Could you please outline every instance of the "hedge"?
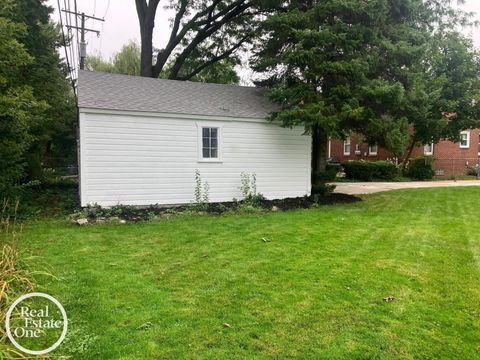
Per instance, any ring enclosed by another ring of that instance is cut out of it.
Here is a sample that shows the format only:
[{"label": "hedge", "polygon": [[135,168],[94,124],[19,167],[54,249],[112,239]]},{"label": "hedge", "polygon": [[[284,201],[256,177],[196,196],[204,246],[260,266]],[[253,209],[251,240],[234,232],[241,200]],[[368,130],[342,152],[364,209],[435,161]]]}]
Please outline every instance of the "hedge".
[{"label": "hedge", "polygon": [[312,182],[315,184],[319,182],[329,181],[333,181],[335,180],[337,175],[340,170],[340,164],[328,164],[327,163],[325,172],[318,172],[314,174],[313,173]]},{"label": "hedge", "polygon": [[366,181],[379,180],[394,180],[398,175],[398,170],[397,166],[390,162],[386,161],[377,161],[373,162],[365,161],[351,161],[342,163],[346,176],[346,178],[351,179]]},{"label": "hedge", "polygon": [[418,157],[410,160],[407,168],[405,172],[405,175],[413,179],[418,180],[428,180],[432,179],[435,174],[433,167],[433,158],[429,157]]}]

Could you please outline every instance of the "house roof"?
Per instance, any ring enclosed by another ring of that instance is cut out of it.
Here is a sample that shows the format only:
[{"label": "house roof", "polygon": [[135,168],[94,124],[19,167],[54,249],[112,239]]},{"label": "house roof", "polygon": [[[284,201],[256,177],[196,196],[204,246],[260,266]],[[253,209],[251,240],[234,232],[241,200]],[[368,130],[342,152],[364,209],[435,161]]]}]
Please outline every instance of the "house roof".
[{"label": "house roof", "polygon": [[114,110],[152,112],[215,116],[221,116],[251,118],[264,118],[279,108],[265,96],[263,89],[252,87],[158,79],[80,70],[78,77],[78,108],[90,108]]}]

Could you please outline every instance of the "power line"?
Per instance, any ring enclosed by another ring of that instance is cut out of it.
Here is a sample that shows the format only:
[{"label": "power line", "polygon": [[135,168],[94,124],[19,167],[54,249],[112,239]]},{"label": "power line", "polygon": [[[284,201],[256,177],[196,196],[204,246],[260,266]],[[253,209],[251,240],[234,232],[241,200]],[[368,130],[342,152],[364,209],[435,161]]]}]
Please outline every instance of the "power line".
[{"label": "power line", "polygon": [[[110,0],[108,0],[107,5],[103,18],[105,19],[109,10],[110,4]],[[100,41],[100,54],[102,50],[103,39],[101,36]],[[104,22],[102,22],[101,29],[102,34],[104,31]]]},{"label": "power line", "polygon": [[76,90],[71,68],[70,61],[69,62],[67,47],[65,35],[61,13],[60,0],[57,0],[60,22],[61,29],[63,42],[64,45],[65,57],[67,64],[67,71],[68,71],[71,82],[72,87],[74,92],[76,92]]},{"label": "power line", "polygon": [[86,28],[85,25],[85,21],[90,19],[93,20],[104,21],[104,19],[101,19],[94,16],[86,15],[82,12],[83,13],[74,12],[69,9],[64,9],[60,11],[67,13],[65,14],[69,16],[73,14],[77,17],[79,16],[81,20],[81,26],[74,26],[70,24],[66,24],[69,30],[75,29],[80,32],[80,46],[79,50],[80,64],[80,69],[84,69],[85,66],[86,50],[85,34],[89,32],[96,33],[98,37],[100,35],[100,31],[94,29]]},{"label": "power line", "polygon": [[[76,56],[73,44],[73,34],[71,28],[72,23],[71,14],[69,13],[65,13],[65,20],[68,31],[69,37],[69,45],[70,43],[69,50],[71,58],[72,66],[76,66],[78,62]],[[68,6],[66,0],[64,0],[64,7],[70,11],[70,0],[68,0]],[[71,70],[75,73],[76,67]]]}]

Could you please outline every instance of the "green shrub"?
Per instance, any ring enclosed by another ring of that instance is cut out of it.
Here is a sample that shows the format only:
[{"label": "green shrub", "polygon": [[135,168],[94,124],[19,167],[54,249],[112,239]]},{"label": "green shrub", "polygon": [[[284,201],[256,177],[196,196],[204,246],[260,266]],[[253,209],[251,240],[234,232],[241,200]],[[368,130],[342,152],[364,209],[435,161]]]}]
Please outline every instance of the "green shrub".
[{"label": "green shrub", "polygon": [[413,159],[411,159],[406,170],[405,175],[413,179],[418,180],[428,180],[432,179],[435,173],[433,169],[433,158],[429,157],[420,157]]},{"label": "green shrub", "polygon": [[333,181],[335,180],[337,175],[340,170],[340,164],[327,164],[326,169],[324,172],[318,172],[313,175],[312,182],[316,183],[324,181]]},{"label": "green shrub", "polygon": [[319,183],[312,185],[312,195],[315,196],[319,196],[323,197],[328,195],[332,193],[335,190],[336,186],[331,184]]},{"label": "green shrub", "polygon": [[397,166],[387,161],[377,161],[373,162],[365,161],[350,161],[342,164],[347,178],[365,181],[380,180],[394,180],[398,175],[398,170]]}]

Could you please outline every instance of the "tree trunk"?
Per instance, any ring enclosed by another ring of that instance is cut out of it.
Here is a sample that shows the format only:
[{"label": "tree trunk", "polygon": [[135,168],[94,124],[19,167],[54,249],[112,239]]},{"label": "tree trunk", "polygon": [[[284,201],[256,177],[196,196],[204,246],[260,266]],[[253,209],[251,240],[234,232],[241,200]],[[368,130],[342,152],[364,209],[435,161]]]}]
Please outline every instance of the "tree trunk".
[{"label": "tree trunk", "polygon": [[141,68],[140,71],[141,76],[148,77],[153,77],[153,41],[152,43],[155,15],[159,0],[152,0],[147,4],[145,0],[136,0],[136,5],[138,18],[140,27],[141,43],[141,60],[140,64]]},{"label": "tree trunk", "polygon": [[141,76],[146,77],[153,77],[153,63],[152,65],[153,57],[153,45],[152,41],[153,31],[153,24],[149,24],[146,21],[141,28]]},{"label": "tree trunk", "polygon": [[327,148],[328,144],[328,137],[327,133],[318,127],[314,127],[312,134],[312,174],[316,175],[315,174],[326,171],[327,158],[328,154]]},{"label": "tree trunk", "polygon": [[402,167],[402,171],[405,171],[408,160],[409,160],[414,149],[416,144],[416,143],[412,138],[411,143],[404,158],[403,158],[401,166]]}]

